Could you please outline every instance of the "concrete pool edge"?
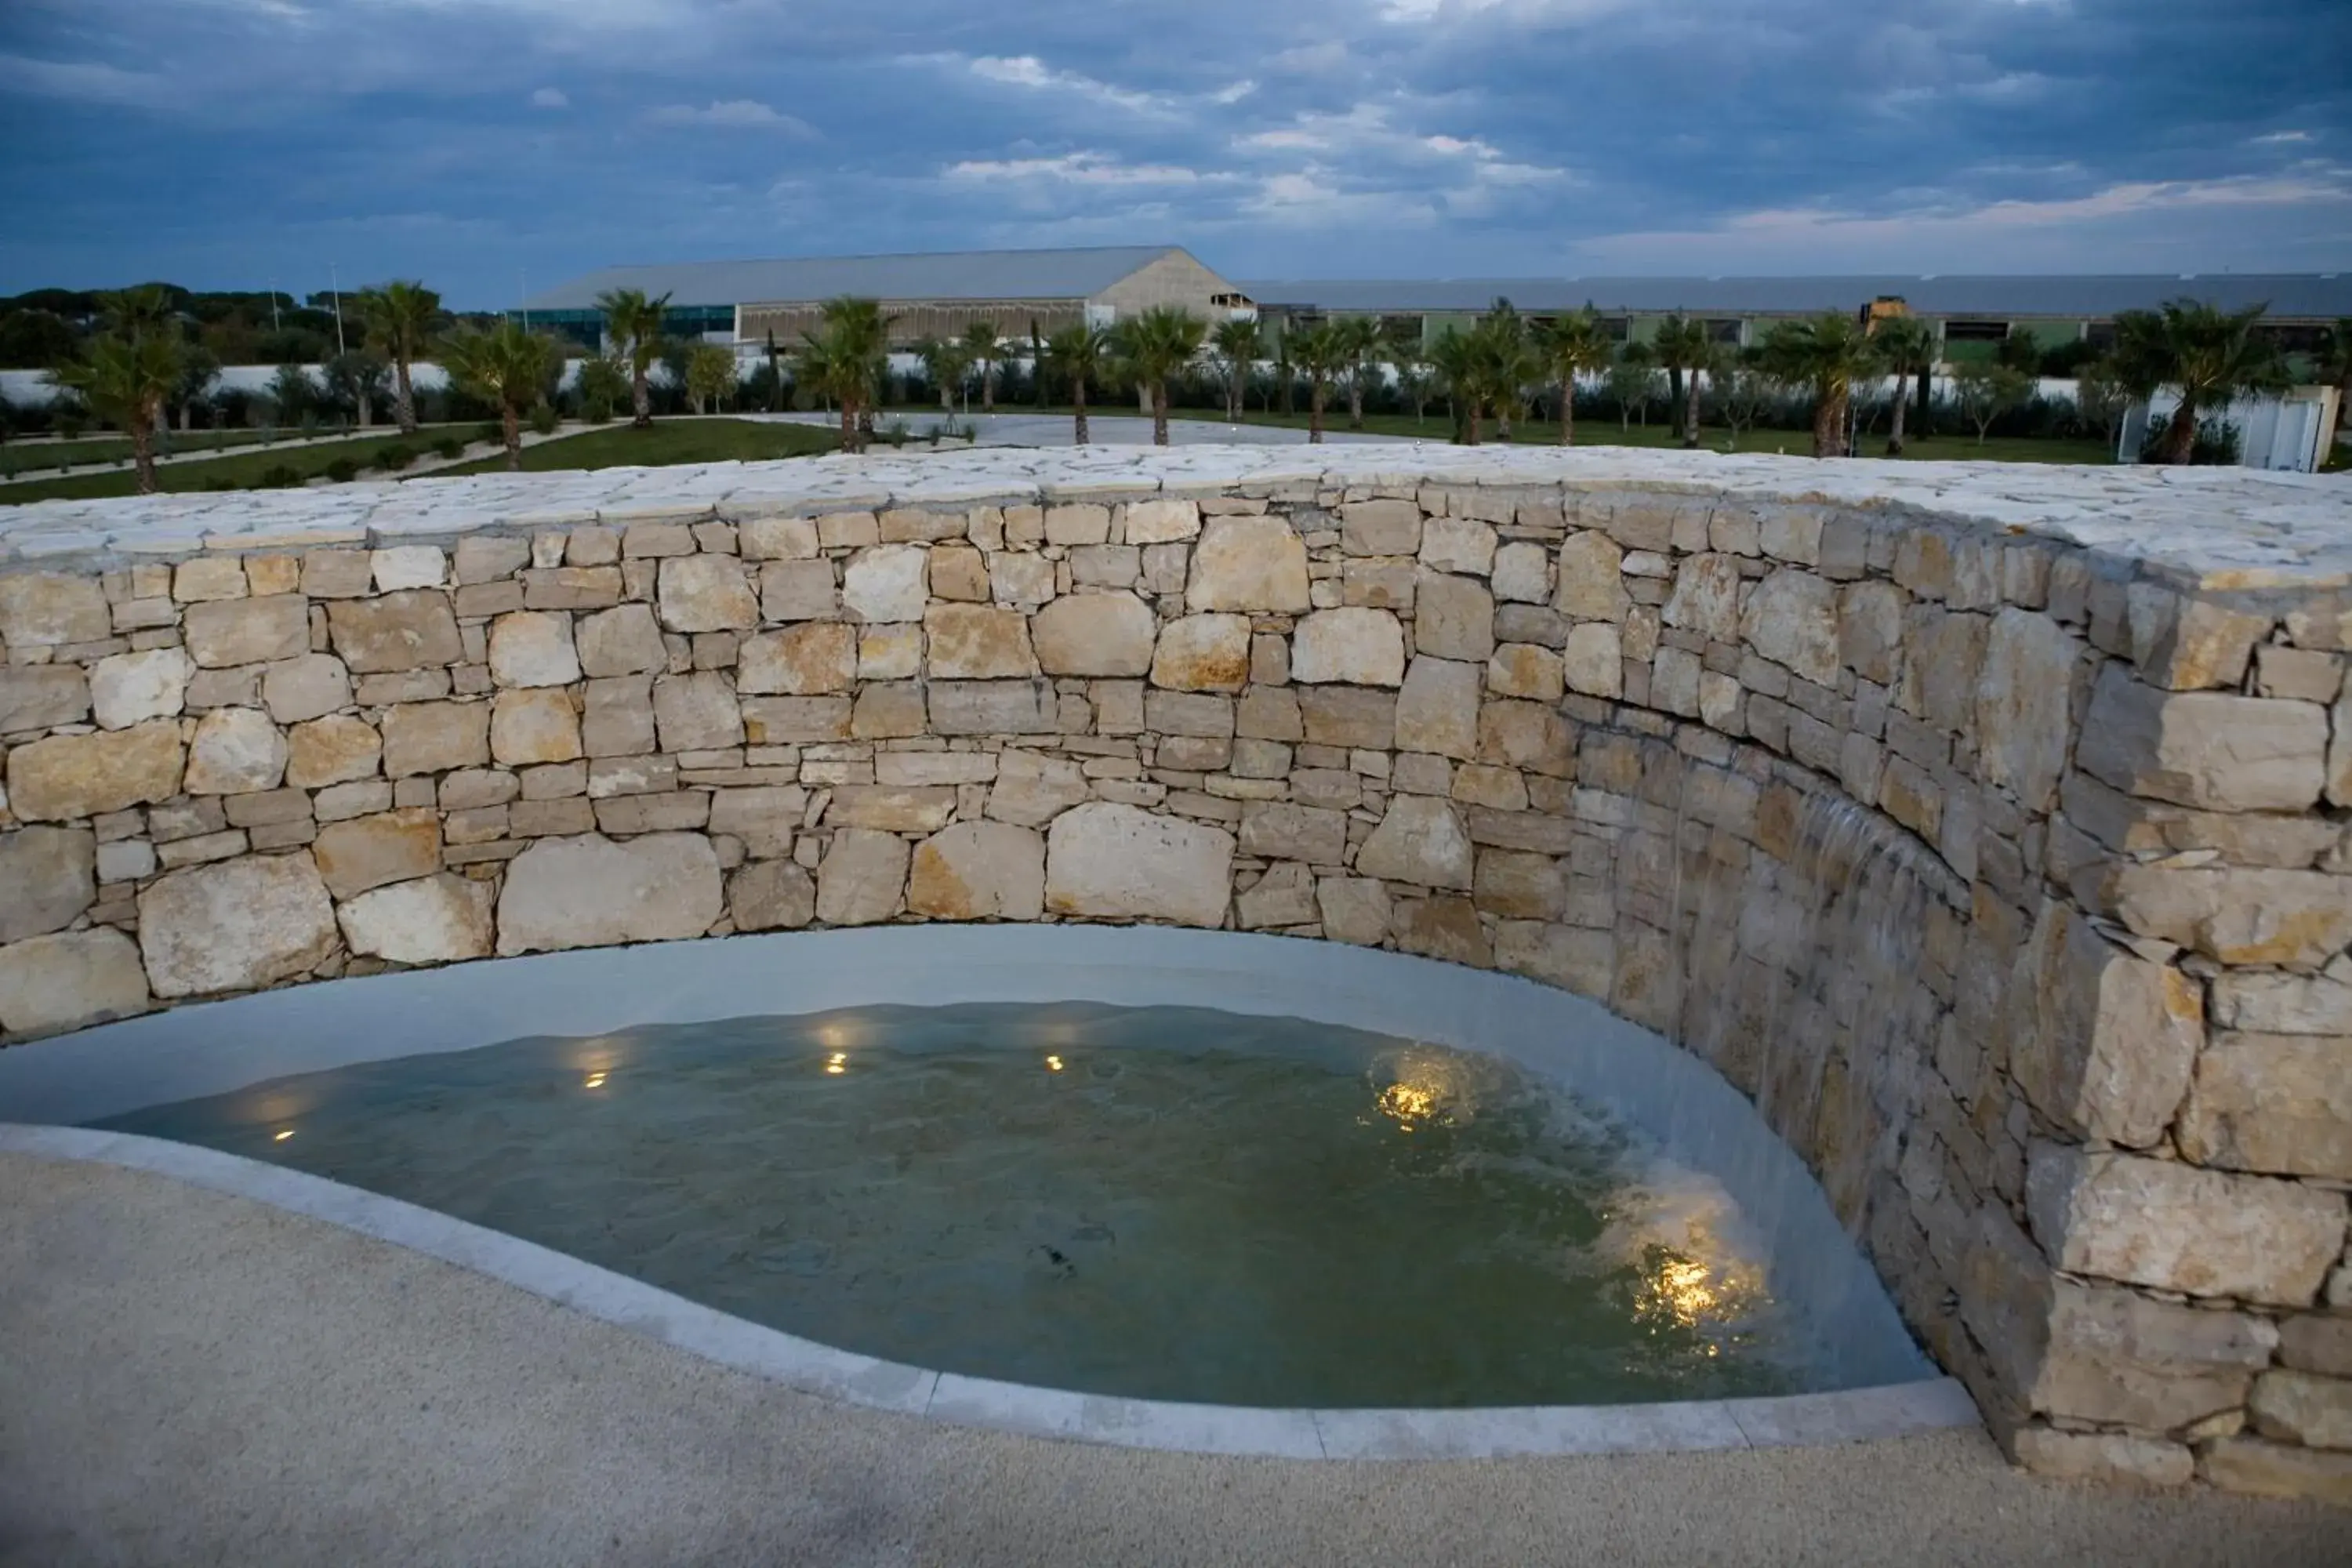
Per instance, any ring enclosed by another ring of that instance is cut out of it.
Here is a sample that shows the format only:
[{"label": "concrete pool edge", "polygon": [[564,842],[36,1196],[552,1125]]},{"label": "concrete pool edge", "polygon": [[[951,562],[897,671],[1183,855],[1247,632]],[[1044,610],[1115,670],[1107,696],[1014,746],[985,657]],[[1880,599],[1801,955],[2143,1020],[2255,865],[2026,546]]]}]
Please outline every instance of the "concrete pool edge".
[{"label": "concrete pool edge", "polygon": [[750,1322],[564,1254],[425,1208],[241,1156],[127,1133],[0,1122],[0,1153],[111,1165],[145,1173],[318,1220],[471,1271],[718,1363],[845,1404],[974,1427],[1140,1449],[1300,1459],[1449,1459],[1822,1446],[1892,1437],[1979,1424],[1975,1405],[1957,1380],[1948,1376],[1827,1394],[1608,1406],[1550,1406],[1465,1410],[1318,1410],[1199,1405],[1099,1396],[930,1371],[858,1355]]}]

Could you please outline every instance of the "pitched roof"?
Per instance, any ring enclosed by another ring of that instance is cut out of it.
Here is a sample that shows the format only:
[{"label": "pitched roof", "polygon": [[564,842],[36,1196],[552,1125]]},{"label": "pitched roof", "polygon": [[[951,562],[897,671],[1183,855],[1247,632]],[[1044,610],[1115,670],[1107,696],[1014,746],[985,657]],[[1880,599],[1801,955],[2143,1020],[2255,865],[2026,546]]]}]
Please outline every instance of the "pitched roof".
[{"label": "pitched roof", "polygon": [[600,269],[530,297],[524,308],[538,310],[593,309],[599,292],[632,287],[656,296],[667,292],[678,307],[814,301],[848,294],[887,300],[1083,299],[1093,296],[1179,247],[1160,246],[750,259],[615,267]]},{"label": "pitched roof", "polygon": [[1451,311],[1484,310],[1499,295],[1525,311],[1576,310],[1590,302],[1604,312],[1681,310],[1718,316],[1853,310],[1880,295],[1901,295],[1915,312],[1934,316],[2101,318],[2187,296],[2234,309],[2267,301],[2273,317],[2352,317],[2352,273],[2268,275],[1920,276],[1867,275],[1811,277],[1486,279],[1417,280],[1247,280],[1235,285],[1262,305],[1292,305],[1338,310]]}]

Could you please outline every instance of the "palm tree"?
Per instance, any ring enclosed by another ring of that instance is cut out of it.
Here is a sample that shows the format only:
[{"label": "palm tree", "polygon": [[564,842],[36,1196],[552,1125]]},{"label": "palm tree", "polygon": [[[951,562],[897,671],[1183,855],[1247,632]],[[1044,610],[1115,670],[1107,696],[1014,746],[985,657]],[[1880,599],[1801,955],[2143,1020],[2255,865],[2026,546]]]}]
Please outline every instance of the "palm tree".
[{"label": "palm tree", "polygon": [[1656,365],[1649,343],[1628,341],[1618,349],[1609,371],[1610,390],[1619,405],[1621,416],[1621,435],[1630,431],[1632,420],[1638,416],[1646,428],[1646,403],[1655,396]]},{"label": "palm tree", "polygon": [[1497,296],[1490,310],[1471,335],[1485,363],[1483,379],[1496,416],[1497,438],[1507,443],[1511,439],[1513,422],[1524,403],[1528,387],[1543,374],[1525,321],[1507,298]]},{"label": "palm tree", "polygon": [[864,419],[878,395],[886,366],[890,318],[882,312],[877,300],[845,296],[828,301],[822,308],[823,331],[804,335],[806,346],[800,356],[801,372],[810,384],[835,401],[840,412],[841,449],[847,453],[859,449]]},{"label": "palm tree", "polygon": [[1213,340],[1214,349],[1226,364],[1228,373],[1227,421],[1237,423],[1242,416],[1249,377],[1264,349],[1264,334],[1258,321],[1234,317],[1218,325]]},{"label": "palm tree", "polygon": [[976,363],[981,367],[983,412],[992,412],[995,385],[995,366],[1004,356],[1006,345],[992,321],[974,321],[968,325],[961,341],[969,363]]},{"label": "palm tree", "polygon": [[1574,400],[1578,375],[1589,372],[1603,370],[1611,363],[1612,348],[1596,311],[1589,304],[1583,310],[1561,316],[1539,326],[1535,335],[1536,349],[1548,373],[1558,379],[1560,387],[1559,445],[1573,445]]},{"label": "palm tree", "polygon": [[1430,347],[1429,355],[1433,372],[1452,405],[1458,439],[1468,445],[1480,445],[1480,426],[1487,395],[1486,368],[1481,348],[1473,335],[1450,325],[1442,331]]},{"label": "palm tree", "polygon": [[541,398],[549,374],[561,369],[564,350],[559,340],[532,332],[509,319],[487,331],[462,329],[443,340],[440,363],[454,382],[469,392],[495,404],[499,408],[507,469],[520,469],[520,424],[522,413]]},{"label": "palm tree", "polygon": [[1294,363],[1307,376],[1309,388],[1308,444],[1321,444],[1324,440],[1324,418],[1328,391],[1333,381],[1347,368],[1352,353],[1351,335],[1341,321],[1326,321],[1297,333],[1290,346]]},{"label": "palm tree", "polygon": [[1853,317],[1833,310],[1808,320],[1780,322],[1769,332],[1764,346],[1766,365],[1785,384],[1809,387],[1813,395],[1812,454],[1816,458],[1844,455],[1847,448],[1845,430],[1853,383],[1878,372],[1880,361],[1873,342]]},{"label": "palm tree", "polygon": [[362,290],[356,301],[370,342],[391,360],[394,372],[395,421],[403,436],[415,436],[417,424],[411,368],[440,322],[441,296],[418,281],[395,279],[377,288]]},{"label": "palm tree", "polygon": [[1893,458],[1903,455],[1905,448],[1905,424],[1911,378],[1932,372],[1936,357],[1935,334],[1926,322],[1911,317],[1891,317],[1878,321],[1871,335],[1883,367],[1895,381],[1885,453]]},{"label": "palm tree", "polygon": [[1059,330],[1048,340],[1044,352],[1046,363],[1071,382],[1071,397],[1074,412],[1074,446],[1087,445],[1090,437],[1087,402],[1087,386],[1103,384],[1114,347],[1109,334],[1099,328],[1079,321]]},{"label": "palm tree", "polygon": [[2131,310],[2117,314],[2115,363],[2120,379],[2140,399],[2167,385],[2176,388],[2180,397],[2157,448],[2156,461],[2170,465],[2189,462],[2201,413],[2224,407],[2242,397],[2284,390],[2291,381],[2284,354],[2257,327],[2266,305],[2227,313],[2211,304],[2183,299],[2166,302],[2157,311]]},{"label": "palm tree", "polygon": [[738,381],[735,356],[729,349],[717,343],[696,343],[688,353],[684,384],[698,415],[719,404],[735,390]]},{"label": "palm tree", "polygon": [[1343,317],[1329,325],[1339,351],[1349,397],[1349,429],[1361,430],[1364,426],[1365,378],[1378,367],[1378,356],[1386,342],[1378,319],[1368,316]]},{"label": "palm tree", "polygon": [[1694,449],[1698,444],[1697,433],[1698,416],[1699,373],[1712,356],[1712,345],[1704,321],[1674,313],[1663,320],[1652,342],[1657,363],[1668,371],[1671,397],[1682,446]]},{"label": "palm tree", "polygon": [[663,353],[664,322],[669,293],[650,299],[642,289],[610,289],[597,296],[597,307],[604,312],[610,349],[630,368],[634,426],[641,428],[652,426],[649,373]]},{"label": "palm tree", "polygon": [[179,386],[183,363],[175,323],[168,330],[137,322],[91,337],[79,359],[59,365],[49,374],[57,385],[76,392],[99,417],[123,429],[131,439],[138,493],[152,494],[158,489],[154,459],[154,434],[166,402]]},{"label": "palm tree", "polygon": [[1119,355],[1136,378],[1148,391],[1152,415],[1154,445],[1169,445],[1169,381],[1190,364],[1199,352],[1206,333],[1207,322],[1177,306],[1153,306],[1143,310],[1118,327],[1116,336]]},{"label": "palm tree", "polygon": [[951,416],[955,411],[955,397],[963,389],[971,363],[970,356],[960,341],[929,339],[917,345],[916,351],[940,395],[943,410]]}]

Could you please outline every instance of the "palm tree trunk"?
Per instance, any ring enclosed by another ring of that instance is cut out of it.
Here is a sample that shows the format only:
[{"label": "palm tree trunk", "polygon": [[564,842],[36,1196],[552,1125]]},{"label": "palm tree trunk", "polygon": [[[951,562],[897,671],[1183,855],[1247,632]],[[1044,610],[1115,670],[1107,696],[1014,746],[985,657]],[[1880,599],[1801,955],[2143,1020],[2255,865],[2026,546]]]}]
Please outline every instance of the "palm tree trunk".
[{"label": "palm tree trunk", "polygon": [[148,417],[142,416],[131,419],[129,432],[132,446],[137,491],[142,495],[156,493],[158,487],[154,457],[152,423]]},{"label": "palm tree trunk", "polygon": [[985,361],[983,364],[982,388],[983,392],[983,413],[992,413],[995,385],[994,364],[992,361]]},{"label": "palm tree trunk", "polygon": [[1087,404],[1085,381],[1081,378],[1073,378],[1074,445],[1084,446],[1089,444],[1090,433]]},{"label": "palm tree trunk", "polygon": [[[1676,423],[1679,427],[1685,388],[1683,370],[1679,364],[1669,364],[1668,369],[1670,386],[1670,405],[1676,412]],[[1675,434],[1679,437],[1682,433],[1678,427]]]},{"label": "palm tree trunk", "polygon": [[1151,388],[1151,400],[1154,444],[1164,447],[1170,445],[1169,413],[1169,400],[1166,382],[1162,380],[1154,383]]},{"label": "palm tree trunk", "polygon": [[1841,393],[1823,390],[1817,399],[1812,426],[1812,456],[1821,459],[1842,455],[1843,428],[1845,420],[1845,396]]},{"label": "palm tree trunk", "polygon": [[1246,362],[1237,358],[1229,379],[1227,407],[1228,422],[1239,423],[1245,396]]},{"label": "palm tree trunk", "polygon": [[1685,392],[1683,446],[1686,449],[1696,449],[1699,444],[1700,381],[1697,367],[1693,367],[1690,373]]},{"label": "palm tree trunk", "polygon": [[1322,444],[1324,437],[1323,423],[1325,402],[1325,389],[1319,381],[1310,384],[1309,430],[1308,444]]},{"label": "palm tree trunk", "polygon": [[371,394],[363,390],[359,393],[357,399],[357,409],[360,427],[364,428],[372,427],[373,423],[373,399]]},{"label": "palm tree trunk", "polygon": [[649,377],[644,369],[635,369],[633,373],[632,396],[633,400],[633,425],[637,427],[649,427],[652,423],[650,402]]},{"label": "palm tree trunk", "polygon": [[1349,429],[1361,431],[1364,427],[1362,374],[1360,368],[1349,379]]},{"label": "palm tree trunk", "polygon": [[520,471],[521,468],[521,441],[520,411],[516,405],[509,402],[501,404],[502,434],[506,458],[506,468],[509,471]]},{"label": "palm tree trunk", "polygon": [[2160,450],[2160,461],[2167,464],[2185,465],[2191,461],[2197,427],[2197,411],[2193,403],[2184,398],[2170,417]]},{"label": "palm tree trunk", "polygon": [[856,451],[856,411],[851,399],[843,398],[839,410],[839,442],[841,452],[849,453]]},{"label": "palm tree trunk", "polygon": [[1908,399],[1905,395],[1903,384],[1904,378],[1898,375],[1896,392],[1890,409],[1891,422],[1885,450],[1888,456],[1898,457],[1903,455],[1905,448],[1905,426]]},{"label": "palm tree trunk", "polygon": [[1563,379],[1559,414],[1559,444],[1563,447],[1573,446],[1574,396],[1574,378],[1571,373]]},{"label": "palm tree trunk", "polygon": [[1468,404],[1465,421],[1465,445],[1476,446],[1481,444],[1481,422],[1483,415],[1483,405],[1474,398]]},{"label": "palm tree trunk", "polygon": [[408,357],[404,353],[395,359],[396,395],[395,417],[401,433],[405,437],[414,437],[418,430]]},{"label": "palm tree trunk", "polygon": [[1507,445],[1512,438],[1512,423],[1511,411],[1507,402],[1498,402],[1496,411],[1496,438]]}]

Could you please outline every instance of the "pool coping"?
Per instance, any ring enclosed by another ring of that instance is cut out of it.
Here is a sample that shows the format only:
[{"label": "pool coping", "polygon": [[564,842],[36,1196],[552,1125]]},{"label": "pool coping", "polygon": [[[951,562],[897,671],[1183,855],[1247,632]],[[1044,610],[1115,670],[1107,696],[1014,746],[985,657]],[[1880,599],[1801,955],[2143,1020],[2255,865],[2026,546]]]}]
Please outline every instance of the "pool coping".
[{"label": "pool coping", "polygon": [[967,1426],[1125,1447],[1286,1459],[1433,1460],[1828,1446],[1979,1425],[1979,1415],[1963,1385],[1949,1376],[1825,1394],[1619,1405],[1574,1405],[1470,1409],[1311,1409],[1216,1405],[1095,1395],[934,1371],[856,1354],[751,1322],[544,1247],[400,1200],[240,1156],[138,1135],[79,1128],[0,1122],[0,1152],[131,1169],[301,1215],[487,1277],[712,1362],[830,1400]]}]

